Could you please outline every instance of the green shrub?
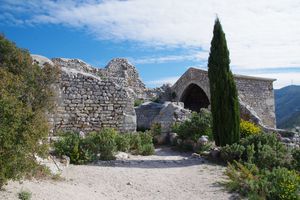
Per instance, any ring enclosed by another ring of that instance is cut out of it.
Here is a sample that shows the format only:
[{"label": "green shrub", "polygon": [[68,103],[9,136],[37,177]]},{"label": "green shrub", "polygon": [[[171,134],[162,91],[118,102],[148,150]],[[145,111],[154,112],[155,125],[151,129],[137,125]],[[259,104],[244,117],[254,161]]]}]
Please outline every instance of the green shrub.
[{"label": "green shrub", "polygon": [[116,139],[117,133],[114,129],[110,128],[105,128],[95,134],[92,135],[93,141],[95,145],[96,149],[97,152],[100,153],[100,159],[103,160],[111,160],[115,159],[114,155],[117,149]]},{"label": "green shrub", "polygon": [[145,156],[149,155],[153,155],[155,151],[154,145],[152,144],[148,144],[150,143],[146,144],[145,144],[141,146],[141,154]]},{"label": "green shrub", "polygon": [[244,152],[245,152],[245,147],[241,145],[235,143],[231,145],[227,145],[221,148],[221,157],[224,161],[229,162],[236,161],[240,161]]},{"label": "green shrub", "polygon": [[298,173],[292,170],[289,170],[285,168],[275,168],[272,170],[259,170],[255,165],[247,164],[244,165],[240,163],[235,162],[232,166],[230,163],[226,171],[226,175],[229,177],[230,181],[226,183],[227,188],[251,199],[264,199],[271,200],[275,199],[286,200],[297,200],[300,198],[299,194],[300,190],[300,177]]},{"label": "green shrub", "polygon": [[145,131],[147,132],[141,132],[133,133],[129,135],[130,139],[130,152],[132,152],[134,154],[150,155],[154,153],[153,138],[150,131]]},{"label": "green shrub", "polygon": [[30,191],[22,191],[18,193],[18,198],[21,200],[30,200],[32,195]]},{"label": "green shrub", "polygon": [[300,148],[296,148],[292,150],[292,158],[293,156],[292,165],[293,169],[297,170],[300,174]]},{"label": "green shrub", "polygon": [[134,154],[139,154],[139,153],[141,150],[142,143],[140,135],[137,133],[134,133],[130,134],[130,151]]},{"label": "green shrub", "polygon": [[95,159],[96,159],[97,152],[94,147],[94,142],[91,137],[90,135],[86,138],[84,138],[80,137],[79,133],[73,132],[64,132],[66,133],[62,133],[60,138],[58,141],[54,142],[55,154],[59,156],[61,156],[65,155],[69,157],[72,164],[83,164],[91,161]]},{"label": "green shrub", "polygon": [[141,139],[141,145],[149,144],[153,144],[153,138],[151,132],[152,131],[148,131],[144,132],[138,132],[139,135]]},{"label": "green shrub", "polygon": [[[264,134],[252,135],[241,139],[240,144],[244,146],[246,150],[248,148],[250,147],[247,147],[253,145],[253,148],[254,154],[250,156],[253,156],[253,163],[257,165],[260,168],[266,168],[271,169],[275,167],[289,167],[292,159],[290,152],[286,146],[281,142],[277,138],[276,134],[272,134],[262,133]],[[246,151],[243,155],[243,159],[244,161],[248,161],[249,160],[249,156]]]},{"label": "green shrub", "polygon": [[252,123],[248,121],[242,120],[241,118],[240,126],[240,130],[241,136],[242,138],[252,135],[256,135],[261,133],[261,128]]},{"label": "green shrub", "polygon": [[178,123],[174,124],[173,128],[173,132],[177,133],[179,138],[183,140],[191,139],[192,140],[196,142],[202,135],[207,135],[211,140],[212,138],[211,125],[212,121],[211,114],[207,109],[202,109],[201,108],[200,113],[193,112],[192,115],[191,119],[187,120],[186,121],[182,123]]},{"label": "green shrub", "polygon": [[159,123],[154,123],[152,124],[150,129],[153,136],[156,136],[161,134],[161,124]]},{"label": "green shrub", "polygon": [[49,131],[47,119],[45,115],[46,111],[51,109],[53,92],[50,85],[57,79],[56,67],[45,66],[43,69],[33,63],[28,51],[16,47],[16,45],[9,41],[2,35],[0,35],[0,125],[0,188],[10,179],[16,180],[22,178],[26,173],[30,173],[33,168],[37,163],[34,155],[45,156],[47,152],[47,138]]},{"label": "green shrub", "polygon": [[124,152],[128,152],[130,148],[130,136],[127,134],[118,134],[115,139],[116,139],[117,150],[120,151]]},{"label": "green shrub", "polygon": [[144,103],[144,100],[140,99],[136,99],[135,101],[134,99],[134,107],[137,107]]}]

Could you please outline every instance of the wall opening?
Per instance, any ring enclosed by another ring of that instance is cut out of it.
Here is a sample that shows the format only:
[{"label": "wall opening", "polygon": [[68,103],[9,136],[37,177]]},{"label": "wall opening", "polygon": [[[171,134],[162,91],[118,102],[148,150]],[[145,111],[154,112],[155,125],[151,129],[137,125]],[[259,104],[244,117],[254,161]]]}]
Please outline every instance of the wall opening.
[{"label": "wall opening", "polygon": [[202,88],[195,84],[190,84],[184,91],[181,97],[180,101],[183,102],[184,102],[184,107],[190,110],[194,111],[199,112],[201,108],[208,108],[208,107],[210,103],[208,98],[206,94],[203,90]]}]

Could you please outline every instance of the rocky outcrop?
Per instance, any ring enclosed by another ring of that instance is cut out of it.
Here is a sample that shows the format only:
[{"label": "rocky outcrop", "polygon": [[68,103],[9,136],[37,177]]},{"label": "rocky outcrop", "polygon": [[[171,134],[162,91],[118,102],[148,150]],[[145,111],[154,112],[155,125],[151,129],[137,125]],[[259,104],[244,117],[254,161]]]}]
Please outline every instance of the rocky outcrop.
[{"label": "rocky outcrop", "polygon": [[137,124],[138,128],[149,129],[153,123],[158,123],[161,125],[161,129],[162,133],[167,133],[171,132],[172,125],[176,122],[180,122],[184,121],[190,117],[191,115],[191,111],[184,109],[183,104],[179,102],[166,102],[162,104],[158,103],[150,102],[146,102],[140,106],[136,108],[135,107],[137,118]]}]

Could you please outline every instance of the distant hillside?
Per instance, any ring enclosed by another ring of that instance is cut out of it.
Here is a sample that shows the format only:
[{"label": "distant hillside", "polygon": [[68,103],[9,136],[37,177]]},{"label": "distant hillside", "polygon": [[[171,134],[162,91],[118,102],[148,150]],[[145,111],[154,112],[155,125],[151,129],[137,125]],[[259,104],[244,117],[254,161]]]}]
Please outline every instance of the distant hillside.
[{"label": "distant hillside", "polygon": [[275,97],[275,106],[276,117],[277,127],[280,128],[285,128],[287,129],[292,128],[296,126],[300,126],[300,86],[291,85],[293,86],[288,86],[274,91]]}]

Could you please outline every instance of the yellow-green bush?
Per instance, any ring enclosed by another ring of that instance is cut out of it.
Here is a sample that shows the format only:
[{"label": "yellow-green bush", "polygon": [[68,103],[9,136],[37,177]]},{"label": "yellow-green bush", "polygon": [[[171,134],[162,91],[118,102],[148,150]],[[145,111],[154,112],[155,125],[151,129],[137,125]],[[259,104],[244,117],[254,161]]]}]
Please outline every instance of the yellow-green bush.
[{"label": "yellow-green bush", "polygon": [[261,128],[255,125],[255,124],[248,121],[242,120],[241,118],[240,126],[240,130],[241,136],[242,138],[252,135],[260,134],[261,132]]}]

